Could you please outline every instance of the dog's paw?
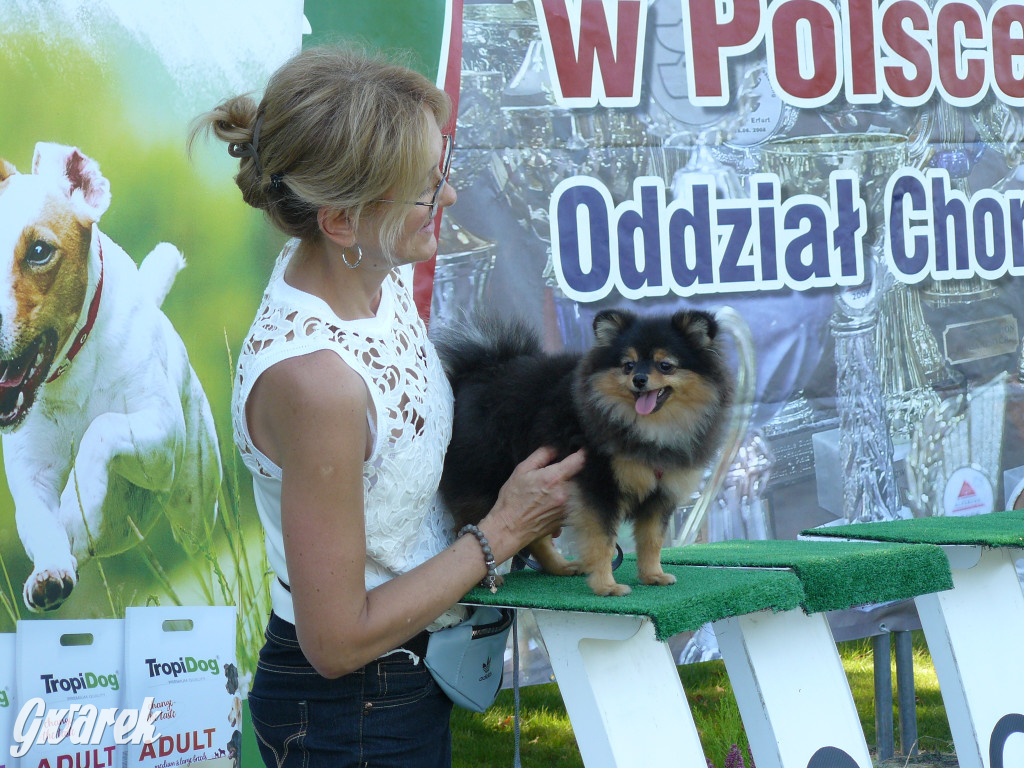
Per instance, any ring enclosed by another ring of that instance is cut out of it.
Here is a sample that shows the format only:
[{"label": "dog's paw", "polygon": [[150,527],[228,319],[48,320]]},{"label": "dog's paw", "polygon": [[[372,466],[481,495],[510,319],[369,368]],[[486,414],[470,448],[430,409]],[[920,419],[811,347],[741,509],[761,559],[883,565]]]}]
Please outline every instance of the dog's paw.
[{"label": "dog's paw", "polygon": [[632,590],[629,586],[621,584],[614,583],[608,592],[604,593],[609,596],[625,596],[630,594]]},{"label": "dog's paw", "polygon": [[52,567],[35,569],[24,585],[23,598],[26,605],[32,611],[52,610],[58,608],[69,596],[77,581],[77,574],[75,568]]},{"label": "dog's paw", "polygon": [[551,568],[553,569],[549,571],[547,566],[543,567],[545,571],[555,575],[564,576],[574,576],[582,574],[584,571],[581,564],[576,561],[565,561]]},{"label": "dog's paw", "polygon": [[617,583],[613,581],[608,582],[592,580],[588,580],[588,585],[591,589],[593,593],[599,596],[624,596],[631,593],[631,588],[626,585]]},{"label": "dog's paw", "polygon": [[639,579],[643,584],[650,585],[657,585],[662,586],[675,584],[677,579],[673,574],[662,572],[650,574],[640,574]]}]

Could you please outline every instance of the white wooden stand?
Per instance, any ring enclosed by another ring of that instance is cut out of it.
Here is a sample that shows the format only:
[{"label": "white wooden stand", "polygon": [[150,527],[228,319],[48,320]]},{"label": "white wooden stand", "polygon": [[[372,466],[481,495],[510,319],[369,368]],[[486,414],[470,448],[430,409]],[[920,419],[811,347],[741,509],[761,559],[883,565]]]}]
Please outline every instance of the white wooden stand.
[{"label": "white wooden stand", "polygon": [[1024,768],[1024,598],[1012,558],[1021,556],[1021,550],[973,546],[945,546],[952,572],[955,589],[914,598],[938,678],[960,768]]},{"label": "white wooden stand", "polygon": [[744,724],[754,760],[758,768],[870,768],[872,764],[849,685],[830,630],[823,614],[805,614],[800,608],[777,614],[763,612],[720,620],[712,624]]},{"label": "white wooden stand", "polygon": [[645,617],[545,610],[534,609],[534,613],[586,768],[671,768],[705,768],[706,761],[672,655],[667,644],[656,640],[652,622]]},{"label": "white wooden stand", "polygon": [[[535,614],[586,768],[704,768],[706,761],[669,646],[655,639],[653,623],[644,617],[536,610]],[[780,613],[765,611],[715,622],[714,628],[758,768],[871,768],[870,758],[851,693],[829,628],[822,614],[808,616],[798,609]]]}]

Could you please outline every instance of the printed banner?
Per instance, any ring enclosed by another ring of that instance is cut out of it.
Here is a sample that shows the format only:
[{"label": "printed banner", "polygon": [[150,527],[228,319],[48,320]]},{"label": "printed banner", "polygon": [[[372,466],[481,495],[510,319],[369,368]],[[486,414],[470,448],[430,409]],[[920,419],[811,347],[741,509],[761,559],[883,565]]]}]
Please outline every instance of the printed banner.
[{"label": "printed banner", "polygon": [[[0,5],[0,94],[6,109],[0,129],[0,252],[6,266],[0,284],[0,448],[4,461],[0,497],[0,639],[24,619],[123,619],[132,606],[237,606],[237,669],[231,664],[232,730],[241,729],[246,765],[260,762],[254,738],[241,713],[270,609],[268,569],[250,481],[233,445],[230,406],[235,361],[284,238],[243,202],[232,178],[238,167],[219,142],[199,140],[186,152],[192,120],[230,95],[260,91],[271,73],[300,47],[346,39],[404,53],[408,63],[445,87],[458,102],[461,4],[395,1],[383,18],[378,5],[296,0],[219,0],[157,4],[123,0],[16,0]],[[417,275],[417,300],[429,312],[433,270]],[[0,723],[18,701],[13,684],[0,690]],[[240,757],[236,734],[226,749],[234,766]],[[199,728],[191,749],[215,743]],[[155,698],[162,718],[172,717],[163,696]],[[0,742],[6,755],[10,726]]]},{"label": "printed banner", "polygon": [[238,164],[215,142],[196,141],[191,158],[185,148],[192,119],[229,96],[260,89],[273,69],[301,47],[305,23],[301,0],[140,3],[130,0],[17,0],[0,4],[0,96],[5,106],[0,131],[0,430],[5,482],[0,490],[0,633],[11,633],[21,619],[124,618],[128,606],[238,605],[237,651],[245,691],[270,607],[262,536],[252,501],[251,480],[237,458],[231,434],[230,401],[234,361],[283,238],[243,203],[232,179]]},{"label": "printed banner", "polygon": [[269,604],[262,543],[248,477],[232,446],[229,403],[234,361],[283,238],[244,205],[231,180],[236,162],[211,142],[184,150],[191,120],[229,94],[259,90],[273,69],[302,45],[348,38],[412,51],[412,64],[446,88],[458,106],[452,180],[460,199],[441,219],[437,264],[417,271],[416,300],[435,327],[482,306],[534,325],[550,350],[587,348],[597,312],[621,305],[648,314],[692,307],[720,313],[739,387],[725,446],[697,494],[672,516],[670,543],[737,538],[792,538],[803,528],[827,523],[983,512],[1024,503],[1021,335],[1024,305],[1017,277],[1024,268],[1024,5],[1008,0],[541,0],[510,2],[390,2],[383,16],[377,4],[306,0],[155,4],[120,0],[15,0],[0,5],[0,93],[6,110],[0,134],[0,439],[6,488],[0,488],[0,633],[24,618],[123,618],[126,607],[149,604],[238,605],[240,685],[253,669]]},{"label": "printed banner", "polygon": [[[674,514],[669,543],[738,538],[794,538],[802,529],[827,523],[977,513],[1019,505],[1024,481],[1021,406],[1022,271],[1024,267],[1024,7],[1019,2],[828,0],[534,0],[530,2],[468,2],[464,9],[460,109],[452,180],[459,200],[444,216],[431,323],[444,325],[481,306],[524,319],[540,331],[548,349],[585,350],[592,340],[591,320],[604,308],[627,307],[644,314],[698,308],[717,312],[727,325],[739,384],[726,446],[698,494]],[[850,618],[849,635],[874,631],[878,617]]]}]

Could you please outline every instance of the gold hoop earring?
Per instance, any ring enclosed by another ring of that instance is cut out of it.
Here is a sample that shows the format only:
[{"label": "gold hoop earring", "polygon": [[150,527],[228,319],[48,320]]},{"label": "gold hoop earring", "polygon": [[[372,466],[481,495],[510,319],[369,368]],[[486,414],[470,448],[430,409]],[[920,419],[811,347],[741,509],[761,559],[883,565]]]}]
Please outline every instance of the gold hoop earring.
[{"label": "gold hoop earring", "polygon": [[347,251],[342,250],[342,259],[344,263],[348,268],[353,269],[357,268],[361,262],[363,255],[361,248],[357,243],[355,247],[357,251],[357,256],[355,262],[351,263],[348,259],[348,255]]}]

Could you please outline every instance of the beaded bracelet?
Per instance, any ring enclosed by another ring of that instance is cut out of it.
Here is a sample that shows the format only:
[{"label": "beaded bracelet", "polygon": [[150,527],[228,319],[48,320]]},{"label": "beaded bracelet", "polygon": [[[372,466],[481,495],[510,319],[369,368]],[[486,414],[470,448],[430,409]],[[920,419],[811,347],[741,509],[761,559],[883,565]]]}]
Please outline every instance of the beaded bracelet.
[{"label": "beaded bracelet", "polygon": [[491,548],[487,539],[481,530],[476,525],[468,524],[461,528],[458,534],[459,538],[468,533],[473,534],[477,539],[483,552],[488,575],[481,582],[481,586],[486,586],[494,595],[497,591],[496,582],[497,578],[496,565]]}]

